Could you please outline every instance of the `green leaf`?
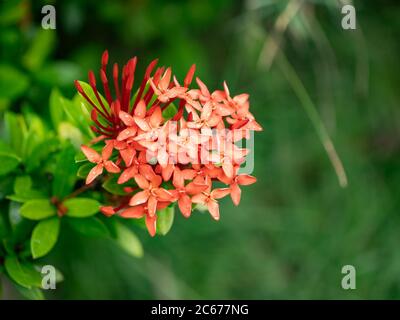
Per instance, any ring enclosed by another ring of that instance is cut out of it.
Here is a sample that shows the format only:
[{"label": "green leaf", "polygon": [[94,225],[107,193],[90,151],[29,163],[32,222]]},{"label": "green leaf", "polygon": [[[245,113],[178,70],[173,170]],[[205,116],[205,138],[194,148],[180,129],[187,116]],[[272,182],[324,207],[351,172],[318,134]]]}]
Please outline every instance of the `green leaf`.
[{"label": "green leaf", "polygon": [[13,99],[18,97],[23,94],[26,89],[27,89],[29,84],[28,77],[24,74],[10,65],[0,65],[0,99]]},{"label": "green leaf", "polygon": [[18,202],[25,202],[29,200],[39,199],[43,199],[47,198],[43,193],[38,190],[35,190],[31,189],[32,185],[32,181],[30,177],[31,176],[26,175],[24,176],[20,176],[15,179],[14,186],[14,194],[7,196],[7,199]]},{"label": "green leaf", "polygon": [[172,118],[177,112],[178,111],[176,107],[173,103],[172,103],[168,105],[168,107],[164,110],[163,110],[162,114],[164,119],[168,120]]},{"label": "green leaf", "polygon": [[6,112],[4,116],[4,126],[5,140],[12,149],[15,154],[22,157],[22,149],[25,138],[27,134],[27,128],[26,123],[23,117],[14,113],[10,112]]},{"label": "green leaf", "polygon": [[20,176],[15,179],[14,186],[14,190],[15,194],[23,194],[30,190],[32,186],[32,180],[30,176],[28,175],[24,175],[26,176]]},{"label": "green leaf", "polygon": [[17,168],[20,162],[20,160],[17,156],[13,155],[8,155],[0,154],[0,176],[3,175],[5,175],[11,172]]},{"label": "green leaf", "polygon": [[31,200],[24,203],[20,210],[20,214],[24,217],[28,219],[35,220],[39,220],[47,218],[56,215],[56,210],[55,206],[52,205],[48,199],[37,199],[35,200]]},{"label": "green leaf", "polygon": [[170,230],[173,224],[175,211],[174,206],[170,207],[167,207],[157,212],[157,233],[161,234],[162,235],[166,235]]},{"label": "green leaf", "polygon": [[52,122],[54,129],[58,129],[59,124],[63,121],[64,117],[64,111],[62,105],[64,97],[62,97],[59,90],[55,88],[55,89],[52,90],[50,97],[50,114]]},{"label": "green leaf", "polygon": [[[102,110],[101,104],[98,101],[91,87],[88,83],[82,81],[78,81],[85,93],[90,99],[97,107],[100,110]],[[81,104],[85,107],[88,112],[92,111],[93,107],[88,101],[79,95],[80,99],[79,100]],[[107,109],[108,110],[109,109],[107,100],[99,93],[100,100]],[[106,122],[100,113],[99,115],[98,113],[98,119],[102,125],[106,124]]]},{"label": "green leaf", "polygon": [[36,33],[34,39],[31,46],[26,52],[22,59],[23,65],[29,69],[29,70],[34,71],[38,70],[43,64],[46,59],[53,49],[55,44],[55,39],[56,33],[50,30],[46,30],[41,28],[38,28]]},{"label": "green leaf", "polygon": [[103,188],[110,193],[116,195],[124,195],[128,194],[124,191],[124,187],[128,186],[125,184],[119,184],[117,183],[118,177],[117,175],[113,175],[108,178],[105,181],[102,185]]},{"label": "green leaf", "polygon": [[92,120],[90,114],[90,112],[85,104],[86,101],[78,94],[71,100],[73,101],[68,101],[63,104],[64,110],[71,123],[75,126],[89,139],[93,138],[94,134],[90,128],[90,124],[92,124]]},{"label": "green leaf", "polygon": [[66,214],[67,216],[72,217],[80,218],[92,216],[98,212],[100,207],[100,203],[97,201],[92,199],[86,198],[75,198],[73,199],[69,199],[63,202],[65,206],[66,206],[68,210]]},{"label": "green leaf", "polygon": [[51,87],[49,88],[56,86],[70,88],[74,80],[82,77],[81,71],[78,65],[69,61],[62,61],[58,60],[56,61],[47,63],[45,68],[38,70],[34,75],[37,82],[44,86]]},{"label": "green leaf", "polygon": [[11,25],[15,25],[20,21],[22,20],[24,16],[26,16],[28,8],[20,3],[23,1],[3,1],[1,5],[0,16],[0,24],[3,29],[3,26]]},{"label": "green leaf", "polygon": [[45,140],[38,144],[32,149],[30,157],[28,163],[25,164],[27,172],[31,172],[35,169],[38,168],[43,161],[48,159],[49,155],[53,152],[54,152],[58,149],[60,144],[59,140],[52,136],[45,139]]},{"label": "green leaf", "polygon": [[25,117],[28,128],[24,140],[22,144],[22,155],[24,162],[29,162],[33,151],[37,145],[38,145],[44,140],[45,136],[45,127],[43,122],[41,118],[31,112],[26,112]]},{"label": "green leaf", "polygon": [[136,235],[131,230],[121,223],[117,222],[115,225],[116,231],[116,240],[117,244],[129,254],[134,257],[140,258],[144,254],[142,245],[140,241]]},{"label": "green leaf", "polygon": [[5,268],[9,277],[13,280],[18,284],[24,287],[29,289],[33,286],[40,286],[41,282],[41,277],[39,273],[34,269],[32,265],[25,263],[21,263],[16,256],[6,256],[5,261]]},{"label": "green leaf", "polygon": [[42,257],[46,255],[55,245],[58,239],[60,227],[60,221],[58,217],[53,217],[39,222],[34,229],[32,235],[30,242],[31,249],[32,255],[34,259]]},{"label": "green leaf", "polygon": [[83,138],[82,134],[80,130],[70,123],[64,121],[59,124],[58,129],[58,133],[59,137],[63,140],[70,141],[75,148],[79,148],[80,146],[83,142]]},{"label": "green leaf", "polygon": [[0,239],[1,239],[5,238],[8,232],[8,227],[6,223],[4,215],[0,214]]},{"label": "green leaf", "polygon": [[47,196],[42,192],[38,190],[28,190],[23,194],[14,194],[7,196],[7,199],[17,202],[23,203],[29,201],[29,200],[42,199],[47,199]]},{"label": "green leaf", "polygon": [[108,229],[103,222],[99,219],[95,217],[90,217],[86,218],[82,218],[80,219],[74,218],[68,218],[68,222],[73,229],[78,232],[86,236],[93,237],[105,237],[110,235]]},{"label": "green leaf", "polygon": [[41,289],[33,287],[29,289],[18,285],[15,285],[16,288],[21,295],[25,298],[29,300],[44,300],[45,298]]},{"label": "green leaf", "polygon": [[93,164],[89,162],[90,163],[86,163],[80,166],[78,170],[77,175],[80,178],[85,179],[94,165]]},{"label": "green leaf", "polygon": [[77,166],[74,160],[75,152],[74,147],[69,143],[61,152],[58,156],[56,164],[56,168],[54,174],[54,178],[52,186],[52,194],[60,199],[65,197],[71,193],[75,184],[77,178],[76,174],[77,170]]}]

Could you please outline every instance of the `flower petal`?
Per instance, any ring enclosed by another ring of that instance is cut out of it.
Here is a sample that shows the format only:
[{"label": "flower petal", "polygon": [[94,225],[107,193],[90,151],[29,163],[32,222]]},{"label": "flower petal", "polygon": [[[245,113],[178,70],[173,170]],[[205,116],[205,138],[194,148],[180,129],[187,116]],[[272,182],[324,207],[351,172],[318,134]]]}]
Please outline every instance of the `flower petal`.
[{"label": "flower petal", "polygon": [[129,203],[130,206],[134,206],[142,204],[146,202],[149,198],[149,192],[146,190],[136,193],[130,200]]},{"label": "flower petal", "polygon": [[131,166],[124,170],[120,176],[117,182],[118,184],[122,184],[128,181],[135,176],[138,172],[137,167],[135,166]]},{"label": "flower petal", "polygon": [[230,193],[231,191],[231,189],[229,188],[217,188],[219,189],[214,189],[211,193],[211,197],[214,199],[219,199],[224,197]]},{"label": "flower petal", "polygon": [[103,165],[104,164],[100,163],[91,169],[86,179],[86,184],[90,184],[93,180],[95,180],[97,176],[101,175],[103,171]]},{"label": "flower petal", "polygon": [[219,204],[215,201],[211,201],[213,200],[209,201],[208,200],[207,207],[211,215],[214,219],[218,221],[220,219],[219,208]]},{"label": "flower petal", "polygon": [[136,154],[136,150],[132,147],[130,147],[120,150],[120,154],[125,163],[127,167],[131,166],[132,163],[135,155]]},{"label": "flower petal", "polygon": [[106,144],[102,151],[102,158],[103,160],[107,160],[111,157],[113,149],[113,141],[109,140],[105,142],[107,143]]},{"label": "flower petal", "polygon": [[122,141],[127,139],[136,135],[137,131],[136,127],[134,127],[133,126],[125,129],[118,134],[117,139],[118,141]]},{"label": "flower petal", "polygon": [[157,215],[155,215],[151,217],[148,215],[146,215],[145,223],[149,233],[152,237],[154,237],[156,233],[156,225]]},{"label": "flower petal", "polygon": [[88,160],[89,161],[93,163],[97,163],[101,161],[101,156],[93,149],[84,145],[82,145],[81,148],[82,151],[85,155]]},{"label": "flower petal", "polygon": [[134,118],[129,114],[123,111],[120,111],[119,113],[119,117],[126,126],[130,127],[135,125]]},{"label": "flower petal", "polygon": [[250,175],[242,174],[237,176],[237,180],[238,184],[243,185],[249,185],[254,183],[258,180],[254,177]]},{"label": "flower petal", "polygon": [[184,177],[181,170],[177,167],[176,167],[174,171],[173,180],[172,182],[175,187],[178,188],[183,188],[184,186]]},{"label": "flower petal", "polygon": [[159,200],[164,201],[173,201],[174,199],[174,195],[170,192],[167,190],[163,188],[158,188],[154,190],[154,192]]},{"label": "flower petal", "polygon": [[225,174],[228,178],[232,178],[233,176],[234,171],[233,169],[233,165],[230,159],[224,159],[222,166],[222,168]]},{"label": "flower petal", "polygon": [[121,212],[120,216],[124,218],[141,218],[143,217],[145,213],[144,206],[142,205],[138,205],[125,210],[122,212]]},{"label": "flower petal", "polygon": [[146,105],[144,101],[145,100],[140,100],[136,107],[135,108],[134,112],[135,116],[136,116],[140,118],[144,118],[146,114]]},{"label": "flower petal", "polygon": [[188,218],[191,214],[192,205],[191,204],[191,200],[189,196],[185,194],[183,194],[178,200],[178,205],[180,210],[184,217]]},{"label": "flower petal", "polygon": [[138,117],[134,117],[135,122],[140,129],[147,132],[148,131],[150,130],[150,127],[147,121],[144,119]]},{"label": "flower petal", "polygon": [[238,206],[240,202],[241,196],[241,190],[237,183],[232,183],[230,187],[231,191],[230,195],[232,200],[234,204],[234,205]]},{"label": "flower petal", "polygon": [[186,192],[187,193],[191,195],[197,194],[207,190],[208,186],[205,184],[198,184],[194,182],[191,182],[185,186]]},{"label": "flower petal", "polygon": [[147,207],[148,209],[148,213],[150,217],[152,217],[156,214],[157,206],[157,198],[153,196],[150,196],[148,199]]},{"label": "flower petal", "polygon": [[119,173],[120,171],[120,169],[114,162],[110,161],[105,161],[104,164],[105,169],[109,172],[112,173]]},{"label": "flower petal", "polygon": [[134,177],[135,180],[138,186],[142,189],[147,189],[149,188],[149,184],[145,177],[140,174],[136,174]]},{"label": "flower petal", "polygon": [[161,123],[163,118],[162,117],[161,107],[157,107],[152,114],[149,121],[152,128],[158,128]]},{"label": "flower petal", "polygon": [[204,204],[207,198],[207,196],[205,196],[205,195],[201,193],[202,194],[197,194],[193,196],[191,200],[192,200],[193,203],[200,204]]}]

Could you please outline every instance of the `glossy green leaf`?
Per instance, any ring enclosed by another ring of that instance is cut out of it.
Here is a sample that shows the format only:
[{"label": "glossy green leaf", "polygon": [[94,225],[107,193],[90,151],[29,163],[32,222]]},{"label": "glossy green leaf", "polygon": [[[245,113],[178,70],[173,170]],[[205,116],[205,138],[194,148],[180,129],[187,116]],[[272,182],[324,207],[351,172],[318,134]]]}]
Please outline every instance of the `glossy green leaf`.
[{"label": "glossy green leaf", "polygon": [[45,126],[42,119],[36,115],[31,112],[26,112],[24,118],[26,122],[28,128],[22,144],[22,157],[24,162],[29,162],[33,151],[36,147],[38,145],[44,140],[46,131]]},{"label": "glossy green leaf", "polygon": [[34,287],[33,287],[29,289],[18,285],[15,285],[16,288],[21,295],[25,298],[29,300],[44,300],[45,298],[42,290],[38,288]]},{"label": "glossy green leaf", "polygon": [[50,114],[52,122],[54,128],[57,129],[60,123],[63,121],[64,117],[64,111],[62,106],[63,100],[64,99],[61,94],[59,90],[55,88],[55,89],[52,90],[50,97]]},{"label": "glossy green leaf", "polygon": [[20,210],[21,215],[26,218],[28,219],[35,220],[39,220],[47,218],[56,215],[56,207],[52,205],[48,199],[38,199],[34,200],[31,200],[24,203]]},{"label": "glossy green leaf", "polygon": [[178,110],[176,106],[172,103],[168,105],[168,107],[164,110],[163,110],[162,114],[164,119],[168,120],[172,118],[177,112]]},{"label": "glossy green leaf", "polygon": [[23,73],[10,65],[0,65],[0,99],[13,99],[19,97],[27,88],[29,84],[28,77]]},{"label": "glossy green leaf", "polygon": [[43,141],[35,146],[32,150],[30,155],[29,160],[26,164],[26,168],[27,172],[31,172],[38,168],[45,161],[49,158],[49,155],[59,149],[60,145],[60,143],[58,139],[52,136],[47,138]]},{"label": "glossy green leaf", "polygon": [[34,229],[32,235],[30,242],[31,249],[32,255],[34,259],[42,257],[46,255],[55,245],[58,239],[60,227],[60,221],[58,217],[53,217],[39,222]]},{"label": "glossy green leaf", "polygon": [[142,245],[140,241],[136,235],[127,227],[118,221],[115,225],[116,233],[116,241],[121,248],[123,249],[129,254],[134,257],[140,258],[144,254]]},{"label": "glossy green leaf", "polygon": [[16,256],[6,256],[4,264],[8,275],[13,280],[18,284],[24,287],[29,289],[35,286],[40,286],[41,282],[41,277],[39,272],[35,270],[31,264],[24,263],[20,262]]},{"label": "glossy green leaf", "polygon": [[0,176],[3,175],[5,175],[11,172],[17,168],[20,162],[20,160],[17,156],[13,155],[10,155],[0,154]]},{"label": "glossy green leaf", "polygon": [[167,207],[157,212],[157,233],[161,234],[162,235],[166,235],[170,230],[173,224],[175,211],[174,207],[173,206],[171,207]]},{"label": "glossy green leaf", "polygon": [[33,41],[31,45],[26,52],[22,59],[23,63],[29,70],[34,71],[38,70],[43,64],[47,57],[52,51],[55,45],[55,41],[56,33],[49,30],[41,29],[43,28],[38,28]]},{"label": "glossy green leaf", "polygon": [[15,179],[14,186],[14,192],[17,194],[23,194],[27,191],[31,189],[32,185],[32,180],[30,176],[28,175],[23,175],[25,176],[20,176]]},{"label": "glossy green leaf", "polygon": [[66,87],[70,88],[74,80],[82,77],[81,71],[78,65],[70,61],[64,61],[56,60],[58,61],[46,63],[46,67],[39,70],[35,73],[35,78],[37,81],[39,83],[50,88],[55,86],[62,87]]},{"label": "glossy green leaf", "polygon": [[124,195],[128,194],[124,191],[124,187],[126,187],[126,184],[119,184],[117,183],[118,177],[117,175],[113,175],[108,178],[105,181],[102,185],[103,188],[110,193],[116,195]]},{"label": "glossy green leaf", "polygon": [[[97,107],[100,110],[102,110],[101,104],[98,101],[96,96],[93,91],[91,87],[88,83],[82,81],[78,81],[85,93],[89,98]],[[79,95],[80,98],[78,100],[81,104],[89,113],[92,111],[93,107],[88,101],[81,96]],[[99,93],[99,96],[101,101],[108,111],[108,109],[109,109],[107,100]],[[98,114],[98,119],[100,123],[104,124],[106,123],[104,119],[101,114]]]},{"label": "glossy green leaf", "polygon": [[78,170],[77,175],[80,178],[85,179],[94,165],[94,164],[89,162],[80,166]]},{"label": "glossy green leaf", "polygon": [[71,193],[75,184],[77,178],[76,174],[77,170],[77,166],[74,160],[75,153],[75,149],[71,144],[67,144],[58,156],[56,164],[56,168],[54,173],[54,177],[52,187],[52,195],[57,197],[61,199],[65,197]]},{"label": "glossy green leaf", "polygon": [[23,143],[25,138],[27,134],[27,128],[26,123],[22,116],[11,112],[6,112],[4,116],[4,128],[5,140],[12,149],[14,153],[18,156],[22,156]]},{"label": "glossy green leaf", "polygon": [[70,217],[82,218],[91,216],[95,214],[99,211],[100,205],[101,204],[97,201],[92,199],[86,198],[76,198],[72,199],[69,199],[65,201],[64,202],[65,207],[66,206],[68,210],[66,215]]},{"label": "glossy green leaf", "polygon": [[82,144],[83,142],[83,137],[81,131],[76,127],[70,123],[65,121],[60,123],[58,127],[58,131],[57,131],[59,136],[62,140],[66,140],[72,143],[73,146],[78,149]]},{"label": "glossy green leaf", "polygon": [[95,217],[89,217],[87,218],[83,218],[79,219],[75,218],[70,218],[69,217],[68,222],[73,229],[78,232],[86,236],[93,237],[104,237],[109,236],[110,233],[109,233],[108,229],[103,222],[99,219]]},{"label": "glossy green leaf", "polygon": [[4,215],[0,214],[0,239],[2,239],[7,235],[9,227],[8,229],[8,227],[6,223]]}]

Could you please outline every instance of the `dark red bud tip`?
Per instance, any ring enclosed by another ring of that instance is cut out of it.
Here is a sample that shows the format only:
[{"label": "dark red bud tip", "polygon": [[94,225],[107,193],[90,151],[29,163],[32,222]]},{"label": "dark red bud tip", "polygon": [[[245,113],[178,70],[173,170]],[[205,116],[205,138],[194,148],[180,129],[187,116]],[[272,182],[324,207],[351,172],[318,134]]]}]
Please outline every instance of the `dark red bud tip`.
[{"label": "dark red bud tip", "polygon": [[126,89],[129,91],[132,89],[133,85],[133,81],[134,79],[132,75],[130,75],[127,81],[126,85]]},{"label": "dark red bud tip", "polygon": [[96,85],[96,81],[95,76],[93,72],[94,71],[89,71],[88,76],[90,85],[93,87],[97,86]]},{"label": "dark red bud tip", "polygon": [[109,51],[105,50],[102,56],[101,62],[102,64],[102,66],[106,66],[108,63],[108,59],[109,57],[108,52]]},{"label": "dark red bud tip", "polygon": [[188,87],[191,82],[192,82],[194,74],[196,69],[196,65],[194,63],[190,68],[184,80],[184,86],[187,87]]},{"label": "dark red bud tip", "polygon": [[91,118],[93,121],[97,121],[98,117],[98,115],[95,109],[92,109],[91,114]]},{"label": "dark red bud tip", "polygon": [[116,63],[114,63],[113,68],[113,76],[114,78],[118,78],[118,64]]},{"label": "dark red bud tip", "polygon": [[83,92],[83,90],[78,80],[76,80],[75,79],[74,84],[78,92],[82,94]]},{"label": "dark red bud tip", "polygon": [[121,109],[120,101],[118,100],[117,100],[113,103],[114,105],[114,111],[116,112],[113,112],[117,115],[119,115],[119,113]]}]

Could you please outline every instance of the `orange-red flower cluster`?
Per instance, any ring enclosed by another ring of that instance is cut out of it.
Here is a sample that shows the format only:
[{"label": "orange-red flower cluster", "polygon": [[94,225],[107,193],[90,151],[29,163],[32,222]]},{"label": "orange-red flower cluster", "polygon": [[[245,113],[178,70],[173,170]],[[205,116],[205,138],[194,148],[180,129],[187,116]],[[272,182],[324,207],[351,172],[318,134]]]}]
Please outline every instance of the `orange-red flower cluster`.
[{"label": "orange-red flower cluster", "polygon": [[[99,93],[93,71],[89,71],[89,82],[92,92],[86,92],[78,81],[74,82],[78,91],[89,103],[92,107],[91,117],[94,123],[91,128],[98,136],[94,141],[104,143],[101,153],[90,147],[84,145],[80,148],[89,161],[95,164],[87,176],[86,183],[89,184],[105,171],[118,175],[118,184],[132,183],[132,187],[126,187],[127,196],[121,198],[117,206],[105,206],[100,209],[107,216],[117,214],[125,218],[144,218],[150,235],[155,236],[157,221],[157,211],[175,202],[184,216],[189,217],[195,204],[204,205],[216,221],[220,218],[218,199],[230,195],[234,204],[239,205],[241,194],[240,186],[254,183],[256,178],[246,174],[238,174],[239,168],[245,161],[248,150],[237,146],[237,142],[249,136],[250,131],[258,131],[263,130],[249,110],[249,94],[242,94],[232,97],[225,82],[223,90],[211,92],[200,79],[196,78],[198,89],[189,89],[196,68],[193,64],[181,85],[176,78],[172,76],[170,68],[159,67],[153,72],[157,63],[157,59],[150,63],[137,90],[133,91],[137,58],[132,59],[124,66],[120,77],[117,63],[113,65],[112,84],[108,80],[106,69],[108,62],[108,51],[103,54],[100,75],[104,96]],[[214,187],[217,182],[225,184],[223,188]]]}]

